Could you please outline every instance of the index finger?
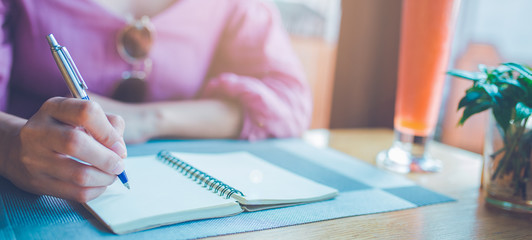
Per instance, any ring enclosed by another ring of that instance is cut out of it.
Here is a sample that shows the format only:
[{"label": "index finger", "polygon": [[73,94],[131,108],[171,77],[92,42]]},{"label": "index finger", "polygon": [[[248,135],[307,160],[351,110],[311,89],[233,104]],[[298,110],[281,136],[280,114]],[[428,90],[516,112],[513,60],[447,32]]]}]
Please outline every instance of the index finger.
[{"label": "index finger", "polygon": [[102,108],[98,103],[85,100],[69,98],[56,97],[49,100],[43,105],[53,118],[61,122],[74,126],[81,126],[96,140],[122,157],[126,157],[126,148],[122,137],[109,121]]}]

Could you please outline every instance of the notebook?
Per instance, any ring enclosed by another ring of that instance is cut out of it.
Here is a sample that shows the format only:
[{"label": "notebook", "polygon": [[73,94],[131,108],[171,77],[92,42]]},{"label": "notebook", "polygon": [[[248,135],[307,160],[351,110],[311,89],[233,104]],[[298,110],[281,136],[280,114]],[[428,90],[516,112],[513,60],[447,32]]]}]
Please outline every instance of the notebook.
[{"label": "notebook", "polygon": [[191,153],[162,151],[155,155],[126,158],[126,169],[132,190],[126,189],[118,180],[110,186],[101,196],[83,205],[114,233],[123,234],[187,221],[236,215],[244,211],[255,211],[320,201],[333,198],[339,194],[336,189],[312,181],[269,163],[247,152],[211,153]]}]

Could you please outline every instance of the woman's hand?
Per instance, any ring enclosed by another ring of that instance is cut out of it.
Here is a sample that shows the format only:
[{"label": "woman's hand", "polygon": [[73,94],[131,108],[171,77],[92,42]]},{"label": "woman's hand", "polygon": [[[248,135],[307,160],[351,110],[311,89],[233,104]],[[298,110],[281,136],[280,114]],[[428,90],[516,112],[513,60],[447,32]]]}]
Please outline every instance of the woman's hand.
[{"label": "woman's hand", "polygon": [[[98,104],[94,102],[69,98],[56,97],[45,102],[36,114],[31,117],[19,130],[14,142],[9,147],[8,156],[1,161],[0,173],[22,189],[33,193],[51,195],[62,198],[85,202],[98,196],[111,184],[115,181],[117,175],[124,170],[124,159],[127,155],[125,146],[122,136],[124,128],[124,122],[120,117],[112,115],[106,115]],[[71,157],[81,160],[85,163],[74,160]]]}]

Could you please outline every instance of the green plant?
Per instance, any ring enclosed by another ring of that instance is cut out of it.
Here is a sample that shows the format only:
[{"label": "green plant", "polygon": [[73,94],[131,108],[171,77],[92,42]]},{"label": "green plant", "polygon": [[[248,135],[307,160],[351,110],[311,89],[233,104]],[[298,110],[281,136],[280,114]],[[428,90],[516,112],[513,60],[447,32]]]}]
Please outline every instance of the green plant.
[{"label": "green plant", "polygon": [[470,72],[459,70],[451,70],[447,74],[473,81],[473,86],[466,90],[466,94],[459,103],[458,109],[464,109],[459,125],[463,125],[468,118],[475,114],[491,109],[494,118],[503,141],[503,147],[490,156],[493,160],[501,155],[499,163],[491,177],[492,181],[498,177],[502,178],[506,175],[510,175],[512,180],[511,184],[515,189],[514,195],[519,196],[526,200],[527,195],[526,188],[531,176],[530,170],[532,143],[532,131],[527,131],[526,126],[532,114],[532,72],[530,67],[515,63],[504,63],[497,67],[488,67],[479,64],[479,72]]}]

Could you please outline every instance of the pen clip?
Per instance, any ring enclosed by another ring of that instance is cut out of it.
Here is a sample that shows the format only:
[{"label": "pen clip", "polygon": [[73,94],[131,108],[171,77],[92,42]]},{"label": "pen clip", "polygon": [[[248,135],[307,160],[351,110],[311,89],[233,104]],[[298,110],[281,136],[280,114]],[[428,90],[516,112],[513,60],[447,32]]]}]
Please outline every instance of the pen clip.
[{"label": "pen clip", "polygon": [[73,61],[68,51],[65,47],[61,47],[60,51],[63,53],[66,58],[68,64],[70,68],[71,69],[72,69],[76,79],[77,83],[83,90],[87,90],[88,88],[81,75],[77,67]]}]

